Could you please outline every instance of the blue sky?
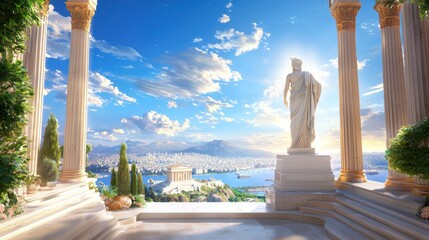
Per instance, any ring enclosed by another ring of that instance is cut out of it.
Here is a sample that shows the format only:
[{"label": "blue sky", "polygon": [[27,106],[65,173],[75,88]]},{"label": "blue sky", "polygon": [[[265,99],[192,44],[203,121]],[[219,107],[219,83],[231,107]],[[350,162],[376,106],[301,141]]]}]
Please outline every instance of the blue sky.
[{"label": "blue sky", "polygon": [[[129,0],[121,2],[99,1],[92,23],[91,34],[88,124],[88,142],[94,144],[115,145],[128,140],[148,142],[159,141],[205,142],[217,139],[227,140],[237,145],[279,153],[284,152],[290,144],[289,129],[289,111],[282,105],[282,94],[286,75],[291,72],[290,57],[297,57],[303,60],[303,69],[311,72],[322,84],[323,89],[316,115],[316,139],[313,145],[320,152],[333,153],[339,150],[339,118],[337,52],[337,35],[335,22],[327,6],[328,1],[240,0]],[[357,49],[364,152],[384,151],[385,141],[380,32],[377,13],[373,9],[373,4],[366,1],[359,12],[357,19]],[[59,120],[60,134],[64,132],[66,92],[70,35],[70,16],[63,1],[52,0],[49,14],[48,39],[44,107],[44,124],[50,112],[54,113]]]}]

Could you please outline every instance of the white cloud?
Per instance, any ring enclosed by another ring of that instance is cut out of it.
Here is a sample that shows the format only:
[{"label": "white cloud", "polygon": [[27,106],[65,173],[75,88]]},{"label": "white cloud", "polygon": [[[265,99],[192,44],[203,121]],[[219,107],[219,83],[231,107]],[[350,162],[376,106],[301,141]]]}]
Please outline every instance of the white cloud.
[{"label": "white cloud", "polygon": [[190,123],[188,119],[187,119],[181,124],[177,121],[170,120],[168,116],[158,113],[154,111],[150,111],[142,116],[133,116],[125,118],[120,121],[125,125],[129,127],[137,127],[141,131],[148,134],[153,134],[169,136],[174,136],[190,127]]},{"label": "white cloud", "polygon": [[381,83],[372,87],[370,87],[370,89],[371,91],[364,93],[363,96],[367,96],[377,93],[382,92],[384,90],[383,83]]},{"label": "white cloud", "polygon": [[232,101],[227,102],[223,102],[220,100],[216,100],[209,96],[204,98],[201,101],[206,107],[209,112],[211,113],[216,112],[222,109],[223,108],[232,108],[236,102]]},{"label": "white cloud", "polygon": [[126,66],[122,66],[122,68],[127,69],[132,69],[136,68],[132,65],[128,65]]},{"label": "white cloud", "polygon": [[230,2],[228,4],[227,2],[226,8],[229,9],[234,5],[232,4],[234,3]]},{"label": "white cloud", "polygon": [[370,20],[365,22],[360,25],[361,29],[367,32],[371,35],[372,35],[377,31],[381,28],[380,27],[379,20]]},{"label": "white cloud", "polygon": [[292,25],[298,22],[297,16],[291,16],[293,17],[289,17],[289,21]]},{"label": "white cloud", "polygon": [[104,53],[109,54],[115,57],[120,59],[124,59],[134,61],[140,60],[143,58],[138,51],[133,48],[125,46],[115,46],[111,45],[105,41],[103,40],[98,40],[92,37],[91,38],[92,47],[93,47],[99,50]]},{"label": "white cloud", "polygon": [[99,107],[103,105],[104,101],[98,96],[95,95],[98,93],[107,93],[114,96],[118,105],[122,105],[124,102],[136,103],[137,101],[136,99],[127,95],[119,90],[118,87],[114,86],[112,81],[104,76],[97,72],[89,72],[89,85],[88,90],[89,96],[93,96],[92,97],[91,101],[95,101],[90,104],[90,98],[88,98],[89,105],[93,105]]},{"label": "white cloud", "polygon": [[203,39],[198,37],[193,39],[193,43],[198,43],[203,41]]},{"label": "white cloud", "polygon": [[174,101],[168,101],[167,106],[169,108],[177,108],[178,106],[176,102]]},{"label": "white cloud", "polygon": [[123,129],[119,129],[115,128],[111,131],[114,133],[121,134],[125,134],[125,131]]},{"label": "white cloud", "polygon": [[[361,61],[358,60],[357,62],[358,70],[362,70],[370,60],[369,59],[365,59]],[[335,68],[338,69],[338,58],[334,58],[329,60],[329,64],[327,65],[323,65],[326,66],[330,66]]]},{"label": "white cloud", "polygon": [[222,50],[226,51],[235,50],[235,56],[238,56],[242,54],[253,50],[258,49],[261,40],[264,35],[264,31],[262,28],[258,27],[256,23],[253,23],[253,30],[254,30],[252,34],[248,35],[242,32],[236,30],[232,28],[227,30],[221,31],[216,31],[215,38],[221,41],[220,43],[210,44],[209,43],[208,48]]},{"label": "white cloud", "polygon": [[226,23],[230,21],[230,17],[228,15],[224,14],[217,20],[221,23]]},{"label": "white cloud", "polygon": [[233,118],[227,117],[221,117],[221,121],[222,120],[226,122],[232,122],[235,120]]},{"label": "white cloud", "polygon": [[95,132],[92,134],[92,138],[97,139],[99,139],[105,141],[113,142],[119,139],[113,134],[111,133],[106,132],[108,131],[104,131],[102,132]]},{"label": "white cloud", "polygon": [[49,58],[59,59],[63,60],[68,58],[69,53],[71,26],[71,17],[65,17],[60,14],[54,10],[54,6],[49,4],[48,21],[47,44],[47,48],[46,57]]},{"label": "white cloud", "polygon": [[[133,103],[137,102],[135,98],[130,97],[119,90],[118,87],[114,86],[112,81],[111,81],[99,73],[90,72],[89,75],[88,94],[87,98],[88,102],[88,106],[99,107],[105,106],[106,100],[101,97],[98,93],[107,93],[114,96],[118,105],[122,105],[124,101]],[[67,85],[64,74],[59,70],[51,71],[53,70],[46,70],[46,78],[44,94],[47,95],[55,92],[57,100],[65,102],[67,95]]]},{"label": "white cloud", "polygon": [[364,69],[364,68],[366,65],[368,61],[371,61],[368,59],[364,59],[363,61],[359,61],[357,62],[358,66],[358,70],[360,70]]},{"label": "white cloud", "polygon": [[220,91],[220,82],[228,82],[241,80],[241,76],[239,72],[231,70],[230,66],[233,62],[224,59],[212,52],[206,52],[197,48],[191,48],[181,53],[173,55],[167,55],[162,59],[169,67],[163,68],[161,72],[157,75],[155,79],[150,80],[138,79],[138,83],[141,90],[150,95],[155,96],[160,96],[172,98],[190,98],[209,93]]},{"label": "white cloud", "polygon": [[[46,57],[51,58],[64,60],[69,57],[70,47],[71,23],[71,18],[63,16],[57,12],[55,10],[53,5],[50,5],[49,8],[48,22],[47,45],[47,50]],[[98,40],[92,37],[91,38],[91,46],[99,50],[104,53],[109,54],[115,57],[122,59],[126,59],[134,61],[143,59],[139,52],[133,48],[124,46],[117,46],[109,45],[106,41],[102,40]]]}]

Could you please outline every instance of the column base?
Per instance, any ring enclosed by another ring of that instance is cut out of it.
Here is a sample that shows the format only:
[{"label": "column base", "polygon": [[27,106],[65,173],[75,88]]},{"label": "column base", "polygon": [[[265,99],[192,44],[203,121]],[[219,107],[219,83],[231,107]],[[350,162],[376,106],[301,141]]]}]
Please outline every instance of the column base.
[{"label": "column base", "polygon": [[414,183],[413,188],[411,192],[412,195],[423,196],[429,196],[429,180],[423,180],[417,177],[414,177]]},{"label": "column base", "polygon": [[363,171],[364,170],[346,170],[342,169],[339,176],[337,180],[339,182],[360,183],[366,182],[367,181],[366,176]]},{"label": "column base", "polygon": [[59,180],[60,182],[69,183],[75,183],[82,182],[86,181],[87,177],[87,173],[80,170],[63,170],[60,175]]},{"label": "column base", "polygon": [[411,177],[388,177],[385,183],[385,188],[389,190],[402,191],[407,191],[407,192],[411,191],[414,185],[414,179]]}]

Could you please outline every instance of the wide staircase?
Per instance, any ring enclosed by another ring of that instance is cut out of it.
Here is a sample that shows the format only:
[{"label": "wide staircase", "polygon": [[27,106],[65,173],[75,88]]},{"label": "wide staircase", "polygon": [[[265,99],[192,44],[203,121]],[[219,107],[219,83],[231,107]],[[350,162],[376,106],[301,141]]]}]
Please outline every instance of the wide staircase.
[{"label": "wide staircase", "polygon": [[265,203],[148,203],[147,207],[112,213],[106,211],[104,205],[99,196],[94,190],[88,190],[88,183],[76,183],[72,184],[60,184],[52,190],[42,190],[37,193],[26,197],[27,203],[24,213],[7,220],[0,222],[0,239],[45,239],[121,239],[126,236],[127,228],[135,227],[145,221],[152,219],[177,219],[179,224],[181,219],[286,219],[314,224],[324,227],[330,239],[429,239],[429,222],[416,218],[415,212],[419,205],[418,201],[403,199],[359,188],[341,191],[335,196],[331,195],[312,199],[307,204],[294,211],[277,211],[266,207]]},{"label": "wide staircase", "polygon": [[0,222],[0,239],[12,239],[16,240],[35,239],[106,239],[106,235],[112,239],[125,229],[113,215],[105,210],[104,204],[101,200],[99,194],[93,190],[89,190],[88,183],[60,183],[52,189],[45,188],[34,194],[27,195],[25,198],[27,202],[24,213],[4,221]]},{"label": "wide staircase", "polygon": [[321,217],[325,220],[324,225],[331,239],[354,239],[358,240],[365,239],[423,239],[429,239],[429,223],[419,219],[415,215],[416,208],[410,208],[410,204],[403,208],[400,208],[401,205],[400,200],[396,208],[394,204],[387,206],[371,199],[357,195],[345,193],[344,195],[340,195],[333,201],[323,201],[315,200],[309,201],[307,206],[299,208],[299,212]]}]

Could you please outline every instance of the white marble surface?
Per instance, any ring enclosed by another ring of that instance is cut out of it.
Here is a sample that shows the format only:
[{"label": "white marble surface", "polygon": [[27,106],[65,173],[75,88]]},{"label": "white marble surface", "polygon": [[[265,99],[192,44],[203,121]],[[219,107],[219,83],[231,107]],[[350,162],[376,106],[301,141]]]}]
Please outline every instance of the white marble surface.
[{"label": "white marble surface", "polygon": [[258,220],[250,219],[180,219],[168,220],[165,219],[161,220],[148,220],[142,221],[129,228],[119,239],[123,240],[142,239],[148,240],[151,239],[166,239],[177,240],[181,239],[185,240],[194,239],[216,240],[241,239],[267,239],[284,239],[293,240],[316,239],[329,239],[326,231],[322,226],[288,220],[280,220],[262,219]]}]

